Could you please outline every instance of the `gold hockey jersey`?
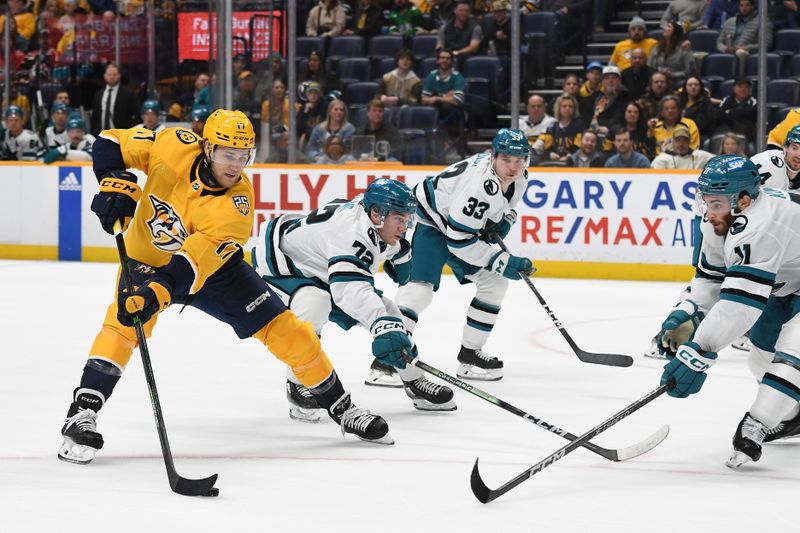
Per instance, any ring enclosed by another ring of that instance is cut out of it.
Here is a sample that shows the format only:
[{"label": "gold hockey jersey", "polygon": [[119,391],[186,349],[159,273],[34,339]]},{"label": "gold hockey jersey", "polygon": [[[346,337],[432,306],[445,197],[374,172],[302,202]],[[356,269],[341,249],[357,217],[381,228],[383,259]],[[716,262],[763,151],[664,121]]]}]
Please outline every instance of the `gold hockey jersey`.
[{"label": "gold hockey jersey", "polygon": [[194,280],[188,293],[195,294],[210,276],[243,247],[251,234],[254,222],[252,185],[244,172],[236,184],[229,189],[209,187],[201,178],[201,172],[210,174],[198,137],[191,131],[180,128],[168,128],[156,133],[142,128],[104,130],[100,136],[119,144],[126,168],[140,169],[148,176],[133,219],[125,237],[128,254],[132,259],[153,267],[164,267],[176,253],[188,260],[194,272]]}]

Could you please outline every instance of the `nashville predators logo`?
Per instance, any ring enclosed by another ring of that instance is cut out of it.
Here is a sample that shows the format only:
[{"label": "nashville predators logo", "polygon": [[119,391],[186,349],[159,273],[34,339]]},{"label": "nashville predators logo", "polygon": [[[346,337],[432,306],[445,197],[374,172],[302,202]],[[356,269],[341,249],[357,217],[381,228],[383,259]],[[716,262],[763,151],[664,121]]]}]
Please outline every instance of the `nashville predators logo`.
[{"label": "nashville predators logo", "polygon": [[232,196],[233,203],[236,208],[242,215],[246,215],[250,212],[250,208],[249,203],[247,196],[243,195]]},{"label": "nashville predators logo", "polygon": [[174,252],[180,249],[183,243],[188,236],[188,232],[179,216],[171,205],[158,199],[153,195],[148,195],[154,211],[153,217],[147,223],[153,238],[153,243],[158,249],[169,252]]}]

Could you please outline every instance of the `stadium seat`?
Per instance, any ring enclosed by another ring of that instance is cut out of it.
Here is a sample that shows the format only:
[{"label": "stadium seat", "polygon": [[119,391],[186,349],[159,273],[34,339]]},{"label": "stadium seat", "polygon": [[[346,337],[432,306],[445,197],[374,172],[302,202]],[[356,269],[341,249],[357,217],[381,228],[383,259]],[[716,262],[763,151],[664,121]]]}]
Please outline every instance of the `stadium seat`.
[{"label": "stadium seat", "polygon": [[647,37],[650,38],[660,41],[663,35],[663,31],[660,27],[656,29],[652,29],[647,32]]},{"label": "stadium seat", "polygon": [[365,58],[365,41],[364,37],[352,35],[350,36],[337,36],[330,39],[327,55],[327,59],[336,61],[343,58]]},{"label": "stadium seat", "polygon": [[790,76],[797,78],[800,77],[800,54],[796,54],[798,55],[794,55],[790,61],[789,72]]},{"label": "stadium seat", "polygon": [[528,13],[524,16],[524,21],[522,34],[535,33],[545,33],[549,38],[554,39],[558,34],[558,17],[554,12],[540,11]]},{"label": "stadium seat", "polygon": [[371,81],[370,73],[371,69],[369,59],[365,57],[350,57],[342,58],[338,63],[336,69],[336,73],[343,85],[349,83],[360,81],[364,82]]},{"label": "stadium seat", "polygon": [[702,78],[715,78],[719,80],[733,79],[736,78],[737,62],[737,57],[732,54],[724,54],[714,53],[705,57],[702,62]]},{"label": "stadium seat", "polygon": [[768,122],[768,128],[770,130],[785,119],[787,114],[794,108],[789,106],[789,107],[767,106]]},{"label": "stadium seat", "polygon": [[503,89],[500,81],[502,66],[499,58],[492,56],[474,56],[466,58],[461,73],[466,78],[483,78],[488,82],[490,91],[489,98],[494,99],[498,99]]},{"label": "stadium seat", "polygon": [[320,55],[324,55],[324,41],[321,37],[305,36],[300,36],[295,39],[296,47],[296,57],[308,57],[312,51],[316,51],[320,53]]},{"label": "stadium seat", "polygon": [[767,104],[774,104],[779,103],[787,106],[796,105],[800,88],[800,82],[793,79],[775,79],[767,82]]},{"label": "stadium seat", "polygon": [[371,58],[394,58],[397,53],[403,46],[403,37],[399,35],[378,35],[371,38],[369,42],[367,55]]},{"label": "stadium seat", "polygon": [[378,86],[377,82],[367,81],[363,81],[359,82],[353,82],[344,86],[343,99],[348,106],[361,105],[365,106],[369,101],[373,99]]},{"label": "stadium seat", "polygon": [[437,108],[428,106],[405,106],[400,109],[398,120],[398,127],[402,142],[402,161],[407,164],[423,164],[427,162],[427,156],[432,146],[436,133],[439,119]]},{"label": "stadium seat", "polygon": [[773,44],[774,52],[780,54],[784,52],[793,55],[800,53],[800,29],[782,29],[775,32],[775,35]]},{"label": "stadium seat", "polygon": [[430,72],[437,69],[436,58],[434,57],[427,57],[417,63],[414,69],[420,79],[424,82],[425,79]]},{"label": "stadium seat", "polygon": [[704,30],[695,30],[688,33],[687,38],[691,43],[693,52],[704,52],[709,54],[717,52],[716,43],[719,33],[717,30],[708,29]]},{"label": "stadium seat", "polygon": [[411,45],[411,50],[417,64],[426,58],[433,58],[434,56],[437,43],[437,34],[417,34],[412,38]]},{"label": "stadium seat", "polygon": [[[769,79],[777,79],[781,77],[781,64],[782,60],[781,55],[774,53],[769,53],[767,56],[767,65],[766,74]],[[759,74],[758,65],[759,54],[751,54],[747,57],[745,71],[745,76],[756,76]]]},{"label": "stadium seat", "polygon": [[387,58],[378,58],[375,62],[373,66],[373,75],[376,80],[378,80],[385,74],[391,71],[396,67],[396,63],[394,58]]}]

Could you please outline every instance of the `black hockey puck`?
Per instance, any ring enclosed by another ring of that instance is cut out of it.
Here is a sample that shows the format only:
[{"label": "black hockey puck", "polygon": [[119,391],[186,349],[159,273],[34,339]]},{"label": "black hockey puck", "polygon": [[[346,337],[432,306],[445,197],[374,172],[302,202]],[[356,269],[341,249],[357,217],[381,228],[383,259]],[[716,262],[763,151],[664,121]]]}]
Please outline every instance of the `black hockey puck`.
[{"label": "black hockey puck", "polygon": [[219,495],[219,489],[215,487],[212,487],[207,493],[203,494],[203,496],[208,497],[215,497]]}]

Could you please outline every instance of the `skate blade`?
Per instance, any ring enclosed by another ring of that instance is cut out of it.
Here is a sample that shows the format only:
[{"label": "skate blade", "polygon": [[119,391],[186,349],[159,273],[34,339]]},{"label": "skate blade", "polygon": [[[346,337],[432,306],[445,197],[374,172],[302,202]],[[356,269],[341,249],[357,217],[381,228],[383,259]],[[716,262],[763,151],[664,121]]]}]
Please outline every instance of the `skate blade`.
[{"label": "skate blade", "polygon": [[379,370],[373,369],[364,381],[365,385],[371,386],[395,388],[403,387],[403,383],[400,377],[397,373],[389,374]]},{"label": "skate blade", "polygon": [[753,461],[751,457],[744,453],[739,451],[734,451],[733,455],[726,461],[725,465],[732,469],[738,469],[745,464]]},{"label": "skate blade", "polygon": [[352,434],[362,441],[370,443],[386,445],[394,445],[395,441],[388,432],[386,435],[378,439],[368,439],[355,434]]},{"label": "skate blade", "polygon": [[457,372],[457,376],[462,379],[467,379],[481,381],[496,381],[503,378],[502,368],[498,369],[481,369],[473,365],[460,363]]},{"label": "skate blade", "polygon": [[58,453],[58,458],[61,460],[69,463],[85,465],[90,463],[94,459],[98,449],[89,446],[77,444],[71,438],[65,438],[64,442],[61,447]]},{"label": "skate blade", "polygon": [[442,411],[444,412],[457,410],[457,406],[454,401],[451,400],[442,404],[435,404],[424,399],[418,398],[412,398],[413,405],[417,410],[424,411]]},{"label": "skate blade", "polygon": [[744,342],[735,342],[730,345],[732,348],[743,351],[748,352],[749,352],[751,348],[751,345],[748,340]]},{"label": "skate blade", "polygon": [[321,420],[320,413],[320,409],[307,409],[294,406],[290,406],[289,415],[291,419],[307,423],[317,423]]}]

